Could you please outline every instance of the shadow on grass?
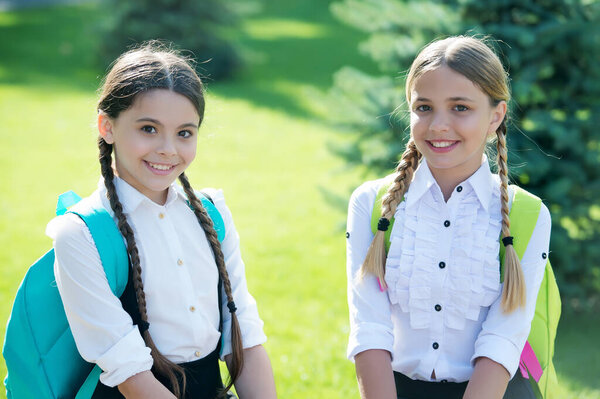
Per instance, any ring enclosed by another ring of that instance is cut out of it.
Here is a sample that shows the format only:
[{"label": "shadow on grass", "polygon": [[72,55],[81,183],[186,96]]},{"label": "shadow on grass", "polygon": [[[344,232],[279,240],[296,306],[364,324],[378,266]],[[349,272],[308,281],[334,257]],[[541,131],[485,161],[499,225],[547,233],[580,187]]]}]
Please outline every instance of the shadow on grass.
[{"label": "shadow on grass", "polygon": [[89,4],[53,6],[14,11],[0,12],[0,85],[20,85],[42,87],[53,87],[60,86],[68,89],[95,90],[98,86],[98,77],[103,73],[99,67],[96,54],[100,7],[94,3]]},{"label": "shadow on grass", "polygon": [[600,371],[600,350],[597,337],[600,337],[600,315],[589,313],[581,314],[565,314],[561,318],[557,335],[554,362],[557,372],[580,385],[591,389],[600,390],[600,380],[597,375]]},{"label": "shadow on grass", "polygon": [[[332,75],[344,65],[351,65],[367,72],[375,72],[376,68],[369,58],[359,55],[357,44],[365,38],[364,34],[344,25],[333,17],[329,10],[329,4],[333,1],[313,0],[307,0],[290,4],[266,0],[261,13],[245,23],[246,32],[241,39],[242,44],[261,61],[250,65],[244,73],[235,81],[215,85],[215,92],[226,97],[243,99],[258,105],[280,110],[295,116],[306,117],[313,116],[305,104],[320,100],[313,98],[302,98],[308,94],[299,91],[281,90],[281,82],[286,83],[292,86],[309,86],[322,92],[326,92],[332,84]],[[256,30],[266,32],[268,34],[256,35]]]}]

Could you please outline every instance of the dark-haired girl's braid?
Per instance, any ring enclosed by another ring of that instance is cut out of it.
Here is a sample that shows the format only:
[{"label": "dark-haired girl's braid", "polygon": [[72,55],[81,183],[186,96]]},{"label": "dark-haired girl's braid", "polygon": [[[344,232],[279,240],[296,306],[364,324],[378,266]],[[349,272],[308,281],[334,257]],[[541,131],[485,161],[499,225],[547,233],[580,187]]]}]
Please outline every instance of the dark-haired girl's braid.
[{"label": "dark-haired girl's braid", "polygon": [[[112,167],[112,155],[113,145],[107,143],[101,136],[98,141],[99,151],[99,159],[101,167],[101,171],[107,191],[107,196],[111,207],[118,221],[118,227],[120,232],[126,240],[128,254],[131,264],[133,279],[133,283],[139,310],[142,321],[148,326],[148,321],[145,294],[143,289],[142,274],[142,270],[138,251],[133,231],[128,222],[126,216],[123,212],[123,208],[118,198],[114,182],[114,173]],[[183,368],[175,363],[169,360],[158,350],[151,337],[148,328],[144,328],[142,335],[146,345],[151,349],[151,353],[155,370],[163,376],[167,377],[171,384],[174,395],[178,398],[182,398],[185,392],[186,380]],[[182,390],[179,386],[178,375],[182,382]]]},{"label": "dark-haired girl's braid", "polygon": [[229,312],[231,313],[231,330],[232,356],[231,367],[229,368],[230,376],[228,383],[223,392],[223,395],[230,389],[241,373],[243,366],[243,349],[240,326],[236,314],[236,309],[232,293],[231,283],[230,282],[219,240],[211,219],[208,215],[201,202],[197,197],[189,182],[186,175],[182,173],[179,178],[186,195],[191,204],[195,215],[202,227],[211,246],[227,299]]},{"label": "dark-haired girl's braid", "polygon": [[520,263],[519,258],[513,246],[513,238],[510,233],[508,182],[507,150],[506,141],[507,125],[505,118],[497,130],[497,156],[498,174],[501,182],[500,186],[501,202],[502,224],[502,242],[505,247],[504,268],[504,284],[502,296],[502,305],[504,312],[511,312],[518,307],[525,305],[526,294],[526,290],[523,272]]},{"label": "dark-haired girl's braid", "polygon": [[409,186],[422,155],[418,150],[412,137],[407,144],[406,148],[396,169],[396,174],[393,182],[382,199],[382,212],[377,231],[371,243],[361,269],[361,277],[370,274],[375,275],[378,279],[382,289],[386,289],[385,278],[385,262],[386,258],[385,247],[385,232],[389,226],[389,221],[393,216],[399,203],[401,202]]}]

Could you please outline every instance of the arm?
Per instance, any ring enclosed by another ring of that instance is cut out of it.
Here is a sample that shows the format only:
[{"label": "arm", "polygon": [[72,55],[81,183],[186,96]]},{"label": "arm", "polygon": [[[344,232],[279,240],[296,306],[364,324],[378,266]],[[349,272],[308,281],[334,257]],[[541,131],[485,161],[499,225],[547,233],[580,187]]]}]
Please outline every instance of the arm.
[{"label": "arm", "polygon": [[[526,287],[526,299],[525,306],[517,309],[510,313],[505,313],[502,308],[500,295],[491,305],[481,331],[475,342],[474,353],[471,359],[475,366],[473,377],[477,380],[473,383],[479,385],[478,379],[485,378],[480,375],[487,376],[485,383],[489,386],[499,386],[503,384],[505,389],[504,376],[501,372],[493,371],[488,362],[504,368],[510,380],[517,371],[521,353],[530,331],[537,301],[538,292],[542,281],[547,260],[544,255],[548,253],[550,235],[551,219],[548,210],[543,204],[531,238],[521,261]],[[480,365],[485,358],[484,365]]]},{"label": "arm", "polygon": [[118,388],[122,395],[129,399],[175,399],[176,397],[163,385],[156,379],[151,371],[145,371],[132,376],[119,385]]},{"label": "arm", "polygon": [[54,239],[55,257],[55,277],[69,324],[79,352],[86,361],[98,364],[103,371],[100,377],[101,382],[108,386],[116,386],[132,376],[150,369],[153,363],[149,348],[146,347],[137,327],[133,325],[131,318],[123,309],[119,300],[111,291],[97,250],[88,229],[80,218],[72,214],[68,214],[55,219],[48,225],[47,234]]},{"label": "arm", "polygon": [[[235,383],[235,387],[240,399],[274,399],[277,397],[271,364],[267,352],[261,344],[253,347],[244,349],[244,365],[241,374]],[[228,365],[231,359],[231,355],[227,355],[225,359]]]},{"label": "arm", "polygon": [[396,390],[393,373],[391,365],[391,358],[390,353],[384,350],[373,349],[362,352],[355,356],[356,371],[359,387],[360,394],[362,399],[396,399]]},{"label": "arm", "polygon": [[350,321],[350,334],[347,351],[348,358],[355,361],[359,387],[362,398],[392,399],[396,397],[395,384],[391,364],[394,338],[391,317],[390,303],[387,292],[381,292],[375,277],[370,275],[360,280],[359,272],[373,237],[370,224],[372,209],[378,185],[372,181],[356,189],[350,200],[348,213],[347,232],[347,290]]},{"label": "arm", "polygon": [[500,364],[486,357],[476,358],[474,371],[466,389],[463,399],[502,399],[506,389],[510,376],[509,372]]}]

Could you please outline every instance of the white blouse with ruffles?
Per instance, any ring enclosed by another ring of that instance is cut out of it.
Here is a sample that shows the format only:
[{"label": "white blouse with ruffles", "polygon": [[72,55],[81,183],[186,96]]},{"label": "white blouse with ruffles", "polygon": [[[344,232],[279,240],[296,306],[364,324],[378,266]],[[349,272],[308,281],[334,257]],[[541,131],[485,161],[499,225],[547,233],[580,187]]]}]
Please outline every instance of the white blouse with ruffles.
[{"label": "white blouse with ruffles", "polygon": [[473,361],[479,357],[487,357],[503,365],[512,377],[516,371],[522,349],[528,335],[535,308],[536,299],[543,276],[549,244],[551,220],[547,209],[543,204],[532,236],[521,263],[524,273],[527,290],[526,306],[506,315],[502,310],[499,255],[501,222],[499,178],[492,174],[485,157],[481,167],[468,179],[456,187],[448,201],[444,201],[442,193],[425,161],[419,166],[403,202],[397,208],[391,235],[391,244],[386,263],[386,292],[381,292],[374,276],[359,280],[359,271],[373,236],[370,223],[376,193],[383,183],[383,179],[363,183],[352,195],[349,206],[347,252],[348,294],[351,329],[347,355],[351,359],[360,352],[371,349],[384,349],[392,354],[392,369],[414,379],[430,381],[434,370],[437,381],[463,382],[469,379],[473,371]]}]

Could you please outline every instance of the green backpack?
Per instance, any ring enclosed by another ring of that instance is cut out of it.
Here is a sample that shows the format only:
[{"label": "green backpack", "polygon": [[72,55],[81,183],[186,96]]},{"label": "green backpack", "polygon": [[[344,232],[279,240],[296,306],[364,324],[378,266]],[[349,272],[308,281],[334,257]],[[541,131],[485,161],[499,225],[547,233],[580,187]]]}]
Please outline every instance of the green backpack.
[{"label": "green backpack", "polygon": [[[558,381],[552,360],[554,352],[554,343],[561,310],[561,300],[556,280],[549,259],[548,259],[538,295],[534,317],[532,321],[530,333],[520,358],[519,369],[523,376],[528,379],[538,399],[551,399],[556,398]],[[510,212],[511,228],[511,234],[515,237],[514,247],[521,260],[533,232],[541,207],[541,199],[515,185],[511,185],[514,195]],[[379,190],[374,203],[371,220],[371,228],[374,235],[377,231],[378,221],[381,215],[382,199],[392,183],[389,177]],[[390,221],[390,226],[385,233],[385,240],[386,254],[389,249],[391,232],[394,221],[393,216]],[[503,281],[504,269],[504,246],[500,244],[501,281]],[[527,236],[526,240],[518,239]]]},{"label": "green backpack", "polygon": [[[6,330],[3,352],[8,372],[5,381],[7,399],[89,399],[93,394],[102,371],[98,366],[87,362],[80,356],[71,333],[54,277],[54,251],[52,248],[29,268],[17,292]],[[83,220],[89,229],[97,249],[112,292],[118,297],[122,295],[128,280],[129,263],[124,241],[112,218],[96,197],[82,199],[71,191],[60,196],[57,205],[57,216],[69,212],[76,214]],[[213,222],[219,241],[224,240],[225,228],[221,215],[208,196],[198,192],[199,198]]]}]

